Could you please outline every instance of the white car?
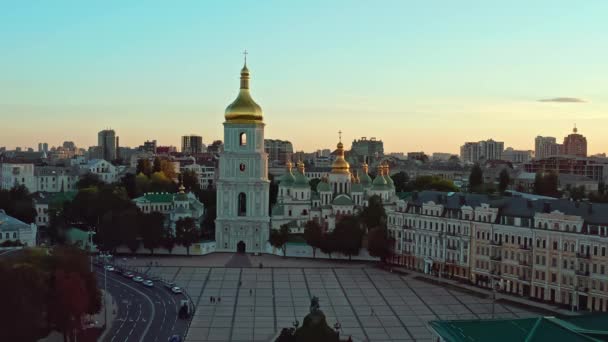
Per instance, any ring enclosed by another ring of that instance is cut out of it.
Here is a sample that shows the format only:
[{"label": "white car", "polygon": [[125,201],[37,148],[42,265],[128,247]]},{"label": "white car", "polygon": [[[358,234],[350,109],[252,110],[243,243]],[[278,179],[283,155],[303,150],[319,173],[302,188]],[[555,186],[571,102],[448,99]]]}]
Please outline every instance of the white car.
[{"label": "white car", "polygon": [[145,280],[140,276],[136,276],[131,279],[135,282],[142,282]]},{"label": "white car", "polygon": [[116,270],[115,269],[112,265],[106,265],[105,267],[105,271],[106,270],[111,272]]},{"label": "white car", "polygon": [[145,280],[144,282],[143,280],[143,285],[147,286],[148,287],[153,287],[154,285],[152,281],[150,280]]},{"label": "white car", "polygon": [[181,294],[183,292],[181,288],[177,286],[175,286],[171,288],[171,292],[173,292],[175,294]]}]

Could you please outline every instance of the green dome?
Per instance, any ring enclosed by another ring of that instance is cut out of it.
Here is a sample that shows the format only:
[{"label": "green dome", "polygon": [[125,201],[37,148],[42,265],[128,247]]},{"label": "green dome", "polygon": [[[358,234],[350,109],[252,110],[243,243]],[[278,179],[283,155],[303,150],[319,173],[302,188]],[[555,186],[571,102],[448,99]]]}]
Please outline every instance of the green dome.
[{"label": "green dome", "polygon": [[364,187],[368,187],[372,185],[372,180],[368,173],[363,173],[363,174],[360,181],[361,183]]},{"label": "green dome", "polygon": [[330,186],[329,183],[322,181],[318,183],[317,187],[317,191],[320,192],[330,192],[332,191]]},{"label": "green dome", "polygon": [[392,189],[396,188],[395,187],[394,182],[390,176],[389,175],[385,175],[387,176],[384,176],[387,182],[388,186]]},{"label": "green dome", "polygon": [[299,171],[297,171],[295,177],[295,181],[293,185],[294,187],[301,188],[306,188],[310,187],[309,180],[304,174]]},{"label": "green dome", "polygon": [[279,183],[282,186],[288,186],[286,187],[292,186],[296,179],[295,178],[291,170],[289,170],[280,178]]},{"label": "green dome", "polygon": [[385,178],[383,177],[385,176],[378,175],[373,181],[372,186],[372,190],[387,190],[389,187]]}]

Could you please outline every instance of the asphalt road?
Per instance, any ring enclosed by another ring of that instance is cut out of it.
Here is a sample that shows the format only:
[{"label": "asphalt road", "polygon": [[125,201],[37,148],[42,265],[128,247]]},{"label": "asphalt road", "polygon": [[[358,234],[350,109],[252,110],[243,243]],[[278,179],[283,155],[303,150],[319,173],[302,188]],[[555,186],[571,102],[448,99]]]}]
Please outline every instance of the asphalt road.
[{"label": "asphalt road", "polygon": [[[105,334],[104,341],[112,342],[135,341],[155,342],[160,341],[165,342],[173,335],[179,335],[185,337],[187,326],[187,320],[178,319],[179,301],[186,298],[182,295],[176,295],[170,292],[159,283],[155,283],[155,287],[149,288],[124,277],[114,272],[107,272],[107,288],[117,305],[117,314],[109,331]],[[104,272],[102,267],[96,268],[100,288],[104,287]],[[111,313],[107,314],[111,318]]]}]

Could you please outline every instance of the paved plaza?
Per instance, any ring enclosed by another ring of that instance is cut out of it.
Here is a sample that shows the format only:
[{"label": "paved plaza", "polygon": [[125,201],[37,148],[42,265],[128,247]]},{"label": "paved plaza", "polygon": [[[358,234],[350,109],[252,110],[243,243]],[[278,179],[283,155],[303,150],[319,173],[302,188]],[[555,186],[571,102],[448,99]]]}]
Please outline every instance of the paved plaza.
[{"label": "paved plaza", "polygon": [[[432,320],[492,318],[492,300],[480,298],[414,279],[412,275],[404,276],[369,267],[355,268],[257,268],[183,267],[151,267],[150,272],[170,280],[187,289],[197,307],[186,341],[269,341],[282,327],[291,327],[296,319],[301,322],[309,310],[310,298],[316,295],[320,300],[321,310],[325,313],[329,326],[338,321],[342,325],[341,336],[351,335],[357,341],[433,341],[427,323]],[[495,316],[503,318],[529,317],[537,315],[518,308],[495,304]],[[215,303],[210,302],[210,297],[218,298]]]}]

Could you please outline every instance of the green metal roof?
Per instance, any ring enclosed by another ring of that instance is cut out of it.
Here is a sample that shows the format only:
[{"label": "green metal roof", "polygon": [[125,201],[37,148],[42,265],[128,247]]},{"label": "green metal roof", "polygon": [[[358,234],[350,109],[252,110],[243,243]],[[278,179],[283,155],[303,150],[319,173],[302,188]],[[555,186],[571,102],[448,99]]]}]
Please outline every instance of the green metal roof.
[{"label": "green metal roof", "polygon": [[310,186],[308,178],[302,173],[298,171],[297,171],[295,175],[295,181],[292,185],[296,188],[310,188]]},{"label": "green metal roof", "polygon": [[329,183],[322,181],[317,184],[317,191],[320,192],[331,192],[331,188],[329,184]]},{"label": "green metal roof", "polygon": [[280,178],[279,183],[282,186],[291,186],[295,182],[295,178],[291,170],[289,170]]},{"label": "green metal roof", "polygon": [[356,184],[352,184],[351,191],[352,192],[364,192],[364,190],[363,185],[359,183],[354,183]]},{"label": "green metal roof", "polygon": [[[456,342],[470,342],[481,341],[504,342],[518,341],[541,342],[567,341],[571,342],[584,341],[608,341],[608,317],[604,315],[603,319],[593,318],[579,317],[573,322],[568,318],[560,319],[553,317],[544,317],[512,319],[478,320],[432,321],[430,325],[445,341]],[[581,328],[590,319],[596,323],[588,323],[596,329],[589,331]]]},{"label": "green metal roof", "polygon": [[135,199],[135,201],[139,202],[148,201],[146,202],[157,203],[168,203],[173,202],[173,194],[171,193],[147,193],[142,196]]},{"label": "green metal roof", "polygon": [[337,196],[336,197],[331,204],[336,205],[352,205],[354,204],[351,198],[348,196],[344,194],[342,194]]}]

